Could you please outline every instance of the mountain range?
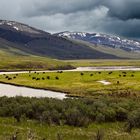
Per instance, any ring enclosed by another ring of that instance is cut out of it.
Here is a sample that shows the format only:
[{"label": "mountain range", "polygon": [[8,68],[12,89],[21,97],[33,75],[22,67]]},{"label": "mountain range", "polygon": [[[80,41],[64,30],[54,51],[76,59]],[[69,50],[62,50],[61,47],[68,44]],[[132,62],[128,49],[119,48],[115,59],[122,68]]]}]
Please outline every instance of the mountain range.
[{"label": "mountain range", "polygon": [[1,20],[0,21],[0,50],[11,53],[17,55],[32,55],[44,57],[47,57],[55,59],[63,59],[61,60],[70,59],[104,59],[135,58],[140,58],[140,42],[136,41],[109,35],[96,33],[73,32],[64,32],[53,34],[34,28],[28,25],[13,21]]},{"label": "mountain range", "polygon": [[131,51],[135,52],[139,52],[140,54],[140,42],[138,41],[136,41],[124,38],[121,38],[117,36],[105,35],[107,34],[93,33],[77,32],[70,32],[68,31],[64,32],[55,34],[61,37],[64,37],[72,39],[81,40],[91,43],[95,45],[100,45],[113,48],[118,48],[128,51],[133,52]]}]

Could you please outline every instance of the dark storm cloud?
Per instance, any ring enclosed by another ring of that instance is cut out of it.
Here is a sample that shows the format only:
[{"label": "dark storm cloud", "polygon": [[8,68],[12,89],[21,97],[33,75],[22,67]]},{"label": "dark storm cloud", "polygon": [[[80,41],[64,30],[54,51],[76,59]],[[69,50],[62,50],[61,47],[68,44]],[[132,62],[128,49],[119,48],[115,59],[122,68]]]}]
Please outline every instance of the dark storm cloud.
[{"label": "dark storm cloud", "polygon": [[44,30],[51,32],[57,32],[67,30],[79,31],[94,32],[101,32],[115,34],[123,36],[140,38],[140,0],[10,0],[12,1],[6,0],[0,0],[0,14],[1,18],[11,20],[15,20],[26,23]]},{"label": "dark storm cloud", "polygon": [[112,20],[113,19],[107,19],[106,24],[102,24],[101,30],[104,32],[118,35],[126,37],[135,38],[140,38],[140,21],[138,19],[130,20],[120,20],[116,19]]},{"label": "dark storm cloud", "polygon": [[107,19],[106,23],[102,26],[102,31],[103,29],[105,33],[106,32],[114,34],[118,34],[122,36],[134,38],[140,38],[140,0],[110,0],[104,4],[108,7],[109,10],[108,11]]},{"label": "dark storm cloud", "polygon": [[120,19],[123,20],[136,19],[140,19],[140,0],[115,0],[117,1],[113,0],[115,1],[111,0],[113,1],[109,1],[104,4],[109,8],[109,16],[115,17]]},{"label": "dark storm cloud", "polygon": [[28,2],[27,3],[23,2],[22,9],[24,11],[22,11],[25,16],[32,16],[51,15],[60,13],[63,14],[68,14],[83,11],[89,11],[101,6],[106,6],[109,10],[108,15],[114,17],[124,20],[131,19],[140,19],[140,0],[57,0],[59,1],[53,0],[28,0]]},{"label": "dark storm cloud", "polygon": [[[47,1],[41,0],[34,0],[34,2],[31,0],[29,0],[31,4],[31,6],[28,6],[27,3],[23,3],[22,7],[23,9],[25,8],[26,10],[22,13],[26,16],[35,16],[48,15],[61,14],[68,14],[77,12],[82,11],[88,11],[93,9],[98,5],[100,5],[100,1],[103,1],[101,0],[56,0],[58,1],[54,0],[45,0]],[[28,8],[25,7],[31,7],[27,9]]]}]

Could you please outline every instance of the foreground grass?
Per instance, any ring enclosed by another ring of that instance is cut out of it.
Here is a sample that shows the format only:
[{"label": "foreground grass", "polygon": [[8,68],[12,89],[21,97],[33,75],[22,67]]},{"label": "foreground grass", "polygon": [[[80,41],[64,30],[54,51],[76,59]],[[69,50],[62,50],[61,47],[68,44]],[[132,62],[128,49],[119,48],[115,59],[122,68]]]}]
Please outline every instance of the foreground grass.
[{"label": "foreground grass", "polygon": [[[57,72],[37,73],[20,74],[18,75],[19,76],[13,75],[8,76],[13,79],[9,80],[7,79],[5,75],[0,76],[0,81],[2,82],[20,85],[37,88],[47,89],[69,93],[70,95],[87,96],[93,96],[103,94],[109,94],[116,93],[121,94],[122,92],[126,93],[125,92],[129,93],[130,92],[139,95],[140,91],[140,73],[139,71],[133,72],[135,71],[128,71],[124,72],[120,71],[115,71],[111,73],[106,71],[107,72],[63,72],[61,73]],[[104,80],[110,82],[110,85],[105,85],[99,82],[99,81]],[[16,76],[15,77],[15,78],[12,77]]]},{"label": "foreground grass", "polygon": [[[17,97],[13,98],[1,97],[0,100],[0,140],[127,140],[140,140],[140,133],[139,135],[140,128],[140,120],[139,122],[140,116],[140,98],[114,98],[110,97],[106,98],[90,99],[85,98],[81,99],[69,99],[61,100],[45,98],[29,98]],[[87,125],[83,125],[81,127],[75,123],[77,122],[81,122],[84,117],[90,118],[90,123]],[[132,123],[132,127],[131,131],[127,131],[129,130],[128,123]],[[57,119],[61,122],[57,125]],[[16,135],[16,139],[12,138]],[[67,123],[69,121],[72,123]],[[20,119],[17,118],[20,117]]]},{"label": "foreground grass", "polygon": [[23,120],[19,123],[16,122],[14,118],[0,118],[0,139],[3,140],[9,140],[13,135],[17,133],[17,140],[24,140],[31,139],[32,136],[32,140],[78,140],[96,140],[97,132],[99,129],[102,136],[103,134],[103,140],[125,140],[123,139],[132,140],[139,140],[140,138],[139,129],[135,129],[131,132],[133,133],[128,133],[124,132],[123,127],[124,127],[124,123],[112,123],[92,124],[88,127],[86,128],[80,127],[60,126],[49,126],[45,124],[40,124],[39,122],[31,120]]}]

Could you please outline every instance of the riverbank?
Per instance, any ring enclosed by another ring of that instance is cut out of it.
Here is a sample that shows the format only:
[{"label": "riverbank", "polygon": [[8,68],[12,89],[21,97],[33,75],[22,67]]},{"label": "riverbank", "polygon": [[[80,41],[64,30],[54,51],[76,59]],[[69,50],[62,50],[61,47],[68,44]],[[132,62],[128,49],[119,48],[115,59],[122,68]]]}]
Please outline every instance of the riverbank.
[{"label": "riverbank", "polygon": [[23,70],[19,71],[0,71],[0,75],[7,74],[18,74],[27,73],[31,73],[38,72],[36,73],[49,72],[47,73],[52,72],[57,72],[61,71],[68,72],[72,71],[70,72],[78,71],[76,72],[87,71],[140,71],[140,65],[139,67],[137,66],[105,66],[107,67],[103,66],[99,66],[101,67],[78,67],[74,69],[65,70],[61,69],[63,70],[43,70],[37,71],[33,70],[27,71],[21,71]]}]

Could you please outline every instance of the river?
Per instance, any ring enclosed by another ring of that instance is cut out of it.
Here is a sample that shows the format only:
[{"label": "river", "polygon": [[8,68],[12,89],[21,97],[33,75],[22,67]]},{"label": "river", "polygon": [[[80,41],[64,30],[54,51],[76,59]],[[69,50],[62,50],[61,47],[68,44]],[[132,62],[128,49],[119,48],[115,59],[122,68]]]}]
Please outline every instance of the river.
[{"label": "river", "polygon": [[36,89],[24,87],[11,85],[7,84],[4,84],[0,83],[0,97],[4,96],[11,97],[20,96],[27,97],[31,97],[44,98],[42,97],[54,98],[61,99],[61,100],[65,98],[66,98],[66,94],[65,93],[50,91],[51,90],[46,90]]}]

